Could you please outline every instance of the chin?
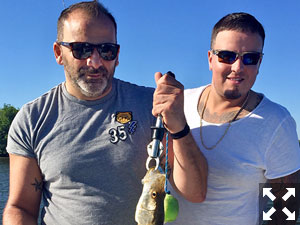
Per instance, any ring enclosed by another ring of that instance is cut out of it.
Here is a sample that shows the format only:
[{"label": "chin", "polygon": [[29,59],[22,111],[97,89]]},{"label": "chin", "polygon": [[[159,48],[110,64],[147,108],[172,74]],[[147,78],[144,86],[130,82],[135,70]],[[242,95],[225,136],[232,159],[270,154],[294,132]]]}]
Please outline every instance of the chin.
[{"label": "chin", "polygon": [[240,92],[237,90],[228,90],[224,92],[224,95],[226,99],[232,99],[232,100],[240,98],[242,96]]},{"label": "chin", "polygon": [[93,98],[98,98],[107,94],[111,88],[111,86],[106,85],[103,85],[99,86],[95,86],[97,87],[93,86],[94,87],[89,86],[88,88],[84,87],[86,88],[81,88],[81,90],[82,94],[86,96],[86,97]]}]

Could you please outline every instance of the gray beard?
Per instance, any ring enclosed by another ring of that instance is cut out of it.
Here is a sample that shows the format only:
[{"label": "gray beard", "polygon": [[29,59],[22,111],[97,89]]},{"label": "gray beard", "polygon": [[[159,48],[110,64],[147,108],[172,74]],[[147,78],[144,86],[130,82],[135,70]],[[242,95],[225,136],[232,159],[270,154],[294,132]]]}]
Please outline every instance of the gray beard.
[{"label": "gray beard", "polygon": [[80,90],[82,94],[88,97],[94,97],[92,98],[99,97],[109,88],[108,85],[108,78],[106,77],[104,77],[100,79],[98,79],[94,82],[90,81],[85,81],[87,80],[83,77],[81,77],[78,79],[73,81],[77,87],[79,87]]},{"label": "gray beard", "polygon": [[[99,69],[86,68],[82,68],[78,71],[77,72],[73,71],[73,68],[66,65],[65,67],[66,73],[75,88],[79,89],[81,93],[85,96],[89,98],[96,98],[102,96],[111,86],[112,81],[115,70],[115,66],[114,68],[111,75],[104,67],[97,68]],[[86,77],[86,73],[97,73],[99,72],[103,75],[98,79],[87,79]]]}]

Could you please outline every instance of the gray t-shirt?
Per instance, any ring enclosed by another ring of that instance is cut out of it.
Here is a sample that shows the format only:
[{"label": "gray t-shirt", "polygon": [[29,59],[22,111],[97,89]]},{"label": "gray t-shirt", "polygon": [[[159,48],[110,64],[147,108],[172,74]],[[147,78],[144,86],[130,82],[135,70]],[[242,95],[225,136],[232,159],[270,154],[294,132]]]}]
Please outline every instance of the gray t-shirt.
[{"label": "gray t-shirt", "polygon": [[114,78],[112,91],[102,99],[94,101],[84,101],[71,96],[66,90],[64,82],[37,99],[23,106],[15,118],[9,132],[7,149],[8,153],[36,158],[42,174],[44,183],[43,192],[44,207],[42,213],[43,224],[68,224],[77,225],[90,224],[130,225],[135,224],[134,219],[135,208],[142,189],[141,179],[146,173],[145,165],[147,154],[146,146],[151,140],[151,127],[155,120],[151,113],[152,107],[153,89],[141,87]]}]

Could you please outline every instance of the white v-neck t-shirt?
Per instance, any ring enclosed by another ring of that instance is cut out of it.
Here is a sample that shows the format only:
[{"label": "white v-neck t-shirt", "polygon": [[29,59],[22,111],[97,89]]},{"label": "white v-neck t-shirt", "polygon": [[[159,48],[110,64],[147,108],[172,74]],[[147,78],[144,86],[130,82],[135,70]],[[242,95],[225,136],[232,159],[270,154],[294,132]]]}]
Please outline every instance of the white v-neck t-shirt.
[{"label": "white v-neck t-shirt", "polygon": [[[180,206],[179,216],[175,222],[168,224],[203,225],[254,225],[259,223],[260,205],[259,197],[261,193],[260,183],[264,183],[269,179],[273,179],[285,176],[295,172],[300,169],[300,153],[295,121],[285,107],[271,101],[264,96],[259,105],[250,113],[243,118],[233,122],[227,133],[218,145],[212,150],[206,150],[202,144],[200,138],[200,118],[197,108],[199,97],[206,86],[198,88],[185,90],[185,115],[193,136],[202,152],[206,158],[208,163],[208,187],[206,199],[203,203],[192,203],[185,200],[174,191],[171,193],[178,198]],[[225,131],[229,123],[221,124],[216,124],[202,121],[203,138],[206,146],[213,146],[221,138]]]}]

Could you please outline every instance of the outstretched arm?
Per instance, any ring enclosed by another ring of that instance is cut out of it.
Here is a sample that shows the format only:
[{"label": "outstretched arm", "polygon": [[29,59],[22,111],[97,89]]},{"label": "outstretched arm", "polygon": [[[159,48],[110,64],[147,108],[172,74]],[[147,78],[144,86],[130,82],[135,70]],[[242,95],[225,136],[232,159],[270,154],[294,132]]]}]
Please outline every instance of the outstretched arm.
[{"label": "outstretched arm", "polygon": [[[207,187],[207,163],[205,158],[199,149],[190,132],[187,135],[181,138],[172,140],[169,144],[169,155],[171,171],[170,177],[170,181],[175,189],[186,199],[192,202],[201,202],[205,199]],[[161,113],[165,126],[170,133],[176,133],[184,129],[186,123],[186,119],[184,113],[184,87],[174,78],[168,75],[162,76],[161,72],[154,75],[157,86],[154,95],[152,114],[156,116]]]},{"label": "outstretched arm", "polygon": [[42,184],[42,177],[39,168],[37,164],[36,159],[32,158],[28,158],[21,156],[10,154],[10,176],[9,195],[8,199],[3,215],[3,225],[12,225],[10,224],[18,225],[27,224],[25,225],[37,224],[40,202],[41,198]]}]

